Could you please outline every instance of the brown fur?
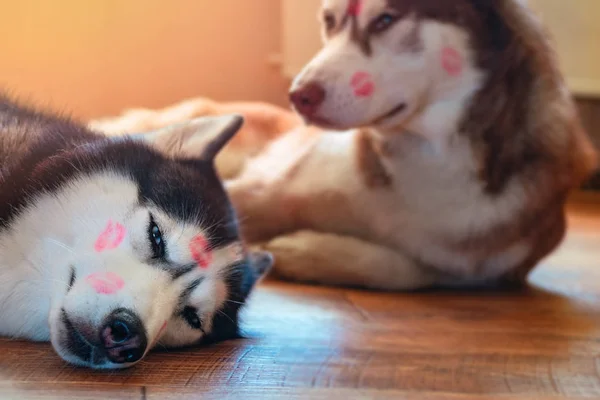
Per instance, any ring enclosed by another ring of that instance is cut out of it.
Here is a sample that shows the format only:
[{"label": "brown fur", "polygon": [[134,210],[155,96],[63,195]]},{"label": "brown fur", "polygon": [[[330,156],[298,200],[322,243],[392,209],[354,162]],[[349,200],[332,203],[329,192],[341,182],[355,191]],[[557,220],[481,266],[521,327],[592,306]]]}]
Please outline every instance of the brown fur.
[{"label": "brown fur", "polygon": [[495,227],[481,238],[469,238],[462,243],[486,251],[498,249],[518,240],[523,240],[531,244],[532,252],[528,260],[514,270],[516,278],[524,278],[537,263],[560,243],[566,230],[563,209],[567,194],[581,185],[596,165],[596,154],[581,125],[573,101],[565,90],[565,84],[557,67],[558,63],[546,33],[537,26],[538,22],[511,1],[498,1],[484,11],[488,22],[496,27],[496,36],[489,45],[494,45],[488,52],[482,51],[479,62],[492,73],[486,84],[475,97],[461,124],[461,132],[470,137],[481,161],[480,177],[486,184],[486,189],[491,196],[499,195],[516,179],[526,186],[528,181],[535,182],[536,190],[528,192],[529,202],[522,211],[520,217],[508,226]]},{"label": "brown fur", "polygon": [[[596,155],[583,131],[572,100],[564,90],[564,83],[548,34],[531,14],[513,0],[480,1],[476,0],[455,0],[441,2],[437,0],[388,0],[388,5],[400,15],[414,15],[418,20],[432,19],[457,25],[470,33],[472,44],[476,51],[478,66],[491,73],[486,84],[475,97],[462,122],[461,131],[470,136],[481,155],[481,177],[487,184],[487,190],[491,193],[500,193],[513,175],[522,173],[531,163],[546,162],[558,169],[548,174],[560,173],[569,187],[578,186],[596,164]],[[558,136],[556,132],[569,130],[573,139],[570,143],[557,143]]]},{"label": "brown fur", "polygon": [[374,139],[369,133],[363,130],[357,136],[356,153],[358,172],[363,178],[366,187],[372,189],[388,187],[392,185],[392,178],[382,163],[381,156]]},{"label": "brown fur", "polygon": [[[557,67],[558,63],[546,33],[538,26],[538,22],[514,0],[479,1],[475,0],[388,0],[389,5],[402,15],[414,15],[416,20],[433,19],[457,25],[469,33],[476,57],[476,65],[488,73],[487,79],[465,112],[458,133],[469,140],[479,163],[479,174],[472,178],[482,183],[483,191],[491,202],[516,195],[526,199],[508,222],[494,225],[469,237],[442,236],[435,238],[452,249],[484,260],[491,255],[500,255],[515,245],[522,244],[531,250],[525,261],[516,266],[502,278],[510,282],[522,282],[532,268],[561,243],[566,228],[564,205],[569,192],[579,187],[597,165],[596,153],[582,128],[573,102]],[[236,187],[230,187],[234,202],[243,217],[251,216],[243,231],[253,240],[267,240],[277,235],[304,229],[320,232],[333,232],[375,242],[383,246],[395,246],[383,237],[374,236],[361,216],[353,215],[347,199],[335,192],[335,187],[309,198],[298,198],[286,192],[286,182],[266,185],[256,193],[256,183],[248,179],[235,182]],[[366,190],[392,187],[391,173],[384,168],[384,157],[402,157],[364,131],[357,135],[353,157]],[[301,176],[305,186],[308,175],[301,170],[312,154],[303,154],[303,163],[294,164],[300,150],[294,140],[289,140],[286,147],[278,150],[281,162],[290,166],[282,168],[279,177]],[[263,115],[238,108],[249,124],[260,126]],[[275,114],[297,128],[300,124],[281,109]],[[354,37],[365,51],[367,43],[355,27]],[[265,133],[265,142],[285,131]],[[295,135],[301,134],[303,128],[298,128]],[[438,270],[443,266],[430,266]]]},{"label": "brown fur", "polygon": [[[573,102],[568,94],[547,32],[542,29],[535,18],[512,0],[500,0],[485,2],[473,0],[455,0],[441,2],[437,0],[388,0],[388,6],[400,16],[413,15],[417,21],[431,19],[456,25],[468,31],[477,56],[476,65],[490,73],[485,85],[475,96],[460,125],[460,132],[469,137],[480,160],[480,177],[489,196],[500,196],[515,179],[527,188],[527,181],[535,182],[536,190],[528,193],[530,201],[523,209],[519,218],[508,225],[492,227],[488,232],[477,237],[456,238],[456,249],[477,249],[483,254],[499,251],[520,240],[530,243],[533,250],[528,260],[515,270],[515,276],[524,277],[536,263],[559,244],[565,233],[563,204],[568,193],[581,185],[597,165],[597,156],[582,127]],[[360,143],[357,155],[366,186],[372,188],[375,182],[386,182],[370,142],[361,134],[358,139]],[[353,17],[353,38],[366,54],[370,54],[368,33],[359,30]],[[488,35],[491,26],[493,35]]]},{"label": "brown fur", "polygon": [[237,113],[245,116],[245,123],[240,131],[227,146],[227,150],[218,156],[216,162],[221,176],[226,179],[236,176],[241,170],[247,159],[259,153],[271,141],[280,135],[301,125],[301,120],[294,114],[281,108],[269,104],[256,102],[227,102],[223,103],[200,97],[182,101],[159,110],[143,109],[134,109],[126,111],[120,116],[103,118],[90,122],[90,128],[112,134],[147,132],[198,117]]}]

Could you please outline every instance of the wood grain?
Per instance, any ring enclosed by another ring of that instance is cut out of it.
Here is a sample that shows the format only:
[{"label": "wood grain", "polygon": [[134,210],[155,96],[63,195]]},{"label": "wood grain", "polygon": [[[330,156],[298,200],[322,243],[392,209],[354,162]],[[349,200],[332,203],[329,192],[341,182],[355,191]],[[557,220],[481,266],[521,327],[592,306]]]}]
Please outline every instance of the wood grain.
[{"label": "wood grain", "polygon": [[517,291],[379,293],[266,281],[255,294],[244,316],[244,326],[248,339],[188,351],[156,351],[135,368],[117,372],[95,372],[66,365],[54,353],[49,344],[35,344],[0,339],[0,399],[287,399],[418,399],[439,400],[600,398],[600,217],[600,202],[596,194],[574,200],[570,209],[569,234],[562,247],[533,272],[529,288]]}]

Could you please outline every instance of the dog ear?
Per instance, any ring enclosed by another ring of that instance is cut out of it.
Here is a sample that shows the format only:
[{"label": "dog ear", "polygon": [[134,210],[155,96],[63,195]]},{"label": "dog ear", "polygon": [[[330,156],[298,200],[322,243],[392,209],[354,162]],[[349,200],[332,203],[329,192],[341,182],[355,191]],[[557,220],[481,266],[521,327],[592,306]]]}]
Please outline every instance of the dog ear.
[{"label": "dog ear", "polygon": [[274,264],[274,257],[271,252],[265,251],[252,251],[249,256],[250,260],[250,264],[253,271],[258,280],[265,276],[271,269]]},{"label": "dog ear", "polygon": [[274,256],[269,251],[253,250],[248,253],[248,262],[247,264],[248,268],[244,271],[239,294],[241,299],[245,300],[250,294],[256,285],[268,274],[275,262]]},{"label": "dog ear", "polygon": [[242,127],[244,120],[240,114],[201,117],[178,124],[168,126],[159,130],[147,133],[132,135],[130,137],[148,142],[157,150],[170,157],[184,159],[197,159],[212,162],[223,148]]}]

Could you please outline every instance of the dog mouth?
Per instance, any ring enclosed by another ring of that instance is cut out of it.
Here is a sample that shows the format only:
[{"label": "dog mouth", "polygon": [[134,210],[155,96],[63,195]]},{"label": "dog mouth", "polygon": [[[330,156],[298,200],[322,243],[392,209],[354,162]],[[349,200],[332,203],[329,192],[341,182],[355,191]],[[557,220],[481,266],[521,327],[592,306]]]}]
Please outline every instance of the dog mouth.
[{"label": "dog mouth", "polygon": [[[368,122],[360,125],[363,126],[372,126],[381,124],[405,111],[407,107],[406,103],[402,102],[387,112],[373,119]],[[332,122],[328,119],[322,116],[318,115],[314,115],[306,118],[307,123],[326,129],[339,129],[352,128],[352,126],[346,127],[341,126]]]},{"label": "dog mouth", "polygon": [[315,115],[308,117],[304,117],[307,123],[313,125],[326,129],[335,129],[339,128],[338,126],[326,118],[325,118],[321,116]]},{"label": "dog mouth", "polygon": [[373,120],[372,124],[378,124],[382,123],[391,118],[401,113],[407,108],[407,104],[403,102],[399,104],[388,112]]},{"label": "dog mouth", "polygon": [[[60,321],[62,324],[62,333],[60,341],[61,345],[65,350],[69,356],[77,359],[79,364],[84,363],[90,366],[100,365],[108,361],[98,346],[95,345],[80,332],[76,328],[68,316],[64,308],[60,309]],[[70,268],[68,284],[66,294],[71,291],[76,281],[76,272],[75,267],[71,265]]]},{"label": "dog mouth", "polygon": [[132,366],[144,357],[148,349],[146,340],[146,334],[142,332],[143,327],[135,315],[125,309],[118,309],[114,311],[107,317],[100,330],[96,329],[93,324],[71,319],[65,309],[61,307],[58,320],[59,326],[55,342],[55,348],[61,357],[66,361],[73,364],[98,369],[123,369]]},{"label": "dog mouth", "polygon": [[65,335],[61,341],[64,347],[68,350],[69,354],[92,366],[100,365],[106,362],[107,360],[105,356],[98,346],[93,345],[83,334],[78,331],[68,317],[66,312],[63,308],[61,311],[61,321],[65,329]]}]

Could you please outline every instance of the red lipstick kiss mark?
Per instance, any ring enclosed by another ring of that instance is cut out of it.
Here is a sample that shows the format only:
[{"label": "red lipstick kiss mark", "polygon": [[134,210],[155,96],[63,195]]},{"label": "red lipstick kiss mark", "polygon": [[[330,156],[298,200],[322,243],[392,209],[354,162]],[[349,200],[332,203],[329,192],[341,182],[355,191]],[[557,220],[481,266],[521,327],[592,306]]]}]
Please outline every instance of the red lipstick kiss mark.
[{"label": "red lipstick kiss mark", "polygon": [[104,231],[100,234],[95,243],[94,248],[97,252],[101,252],[117,248],[121,244],[125,237],[126,233],[126,229],[122,224],[118,223],[114,223],[111,219],[107,225]]},{"label": "red lipstick kiss mark", "polygon": [[350,0],[350,2],[347,9],[347,14],[355,17],[359,16],[362,10],[362,1],[360,0]]},{"label": "red lipstick kiss mark", "polygon": [[208,267],[212,261],[212,253],[209,248],[208,242],[203,235],[198,235],[190,241],[189,247],[192,257],[199,267],[204,269]]},{"label": "red lipstick kiss mark", "polygon": [[89,275],[86,279],[87,283],[90,284],[95,291],[100,294],[105,294],[107,295],[116,293],[124,287],[124,283],[123,279],[116,274],[112,272],[108,272],[104,273],[96,273]]},{"label": "red lipstick kiss mark", "polygon": [[352,76],[351,81],[351,86],[354,91],[354,95],[357,97],[368,97],[372,95],[375,90],[375,86],[373,82],[372,77],[369,73],[363,71],[359,71]]},{"label": "red lipstick kiss mark", "polygon": [[462,73],[463,62],[462,57],[456,49],[449,47],[445,47],[442,51],[441,60],[442,66],[445,71],[451,76],[458,76]]}]

